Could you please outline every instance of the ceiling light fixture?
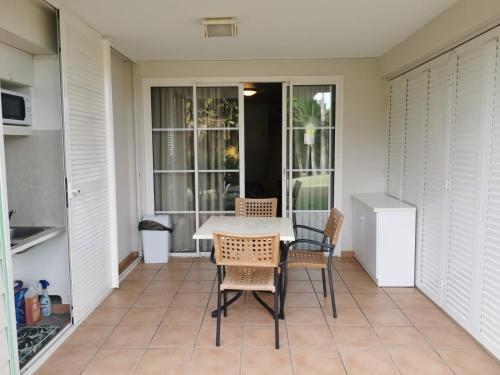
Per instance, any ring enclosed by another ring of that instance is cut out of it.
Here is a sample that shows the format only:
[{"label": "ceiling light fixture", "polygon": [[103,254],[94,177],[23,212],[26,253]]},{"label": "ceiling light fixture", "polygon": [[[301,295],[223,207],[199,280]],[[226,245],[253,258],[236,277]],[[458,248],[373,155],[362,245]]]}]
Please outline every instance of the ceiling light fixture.
[{"label": "ceiling light fixture", "polygon": [[256,90],[252,89],[244,89],[244,93],[243,91],[244,96],[252,96],[256,94],[257,92]]},{"label": "ceiling light fixture", "polygon": [[203,19],[202,23],[203,29],[203,34],[204,38],[219,37],[237,37],[238,33],[237,23],[235,18],[225,17],[227,18],[207,18]]}]

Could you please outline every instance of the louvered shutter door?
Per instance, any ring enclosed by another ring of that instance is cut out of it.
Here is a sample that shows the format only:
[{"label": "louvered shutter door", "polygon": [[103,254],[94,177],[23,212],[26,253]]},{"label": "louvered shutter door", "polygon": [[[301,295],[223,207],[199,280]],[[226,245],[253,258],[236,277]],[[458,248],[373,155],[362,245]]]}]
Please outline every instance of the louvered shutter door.
[{"label": "louvered shutter door", "polygon": [[401,187],[403,147],[404,137],[404,128],[406,108],[406,77],[400,77],[390,82],[389,93],[389,131],[388,154],[387,189],[387,193],[392,196],[397,198],[401,198]]},{"label": "louvered shutter door", "polygon": [[484,43],[457,49],[457,59],[455,85],[455,89],[452,93],[452,99],[454,103],[453,118],[451,123],[450,146],[450,168],[449,177],[451,185],[448,200],[448,240],[446,276],[445,309],[456,319],[467,327],[470,323],[473,293],[473,281],[474,263],[477,258],[478,215],[480,203],[480,140],[481,116],[483,108],[484,88]]},{"label": "louvered shutter door", "polygon": [[113,273],[111,265],[112,252],[116,250],[116,217],[113,217],[114,191],[110,176],[114,173],[114,162],[109,154],[113,149],[113,140],[106,110],[106,94],[104,42],[102,37],[78,19],[65,12],[61,12],[61,47],[64,106],[66,162],[69,191],[77,194],[69,200],[69,223],[73,308],[73,316],[77,322],[84,318],[106,294],[111,289]]},{"label": "louvered shutter door", "polygon": [[425,132],[425,139],[423,143],[424,157],[422,196],[419,215],[420,215],[419,226],[417,232],[418,239],[417,258],[418,265],[416,283],[425,293],[437,303],[440,303],[440,285],[443,249],[443,227],[445,195],[444,185],[446,172],[445,155],[447,149],[446,138],[448,102],[448,76],[449,56],[447,55],[429,65],[428,80],[428,101],[427,122]]},{"label": "louvered shutter door", "polygon": [[428,74],[427,70],[408,75],[407,83],[406,102],[406,112],[403,142],[403,165],[402,188],[402,200],[414,205],[418,203],[421,179],[422,161],[423,155],[422,138],[427,117]]}]

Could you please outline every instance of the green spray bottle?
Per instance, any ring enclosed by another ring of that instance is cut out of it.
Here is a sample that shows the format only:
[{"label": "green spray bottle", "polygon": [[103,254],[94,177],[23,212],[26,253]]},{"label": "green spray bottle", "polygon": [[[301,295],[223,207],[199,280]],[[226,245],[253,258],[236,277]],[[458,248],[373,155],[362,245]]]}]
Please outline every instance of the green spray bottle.
[{"label": "green spray bottle", "polygon": [[39,280],[40,285],[41,284],[42,288],[42,292],[39,298],[40,302],[40,310],[41,316],[47,317],[51,315],[51,303],[47,287],[50,285],[48,281],[44,280]]}]

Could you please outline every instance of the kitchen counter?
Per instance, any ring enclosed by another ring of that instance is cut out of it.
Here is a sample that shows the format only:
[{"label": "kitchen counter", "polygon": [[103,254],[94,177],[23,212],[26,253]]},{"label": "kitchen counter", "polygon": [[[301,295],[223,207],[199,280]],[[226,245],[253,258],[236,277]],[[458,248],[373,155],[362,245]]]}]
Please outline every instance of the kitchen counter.
[{"label": "kitchen counter", "polygon": [[34,246],[46,241],[63,233],[67,230],[63,227],[48,227],[48,228],[39,233],[25,238],[19,239],[15,239],[11,241],[11,251],[12,255],[25,252]]}]

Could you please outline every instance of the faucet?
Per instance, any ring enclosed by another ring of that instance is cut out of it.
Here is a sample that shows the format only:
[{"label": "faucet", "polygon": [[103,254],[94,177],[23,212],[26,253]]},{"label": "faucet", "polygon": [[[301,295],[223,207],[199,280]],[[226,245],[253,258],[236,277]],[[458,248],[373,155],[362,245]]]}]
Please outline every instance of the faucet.
[{"label": "faucet", "polygon": [[9,212],[9,223],[12,217],[16,212],[16,210],[14,209],[10,211]]}]

